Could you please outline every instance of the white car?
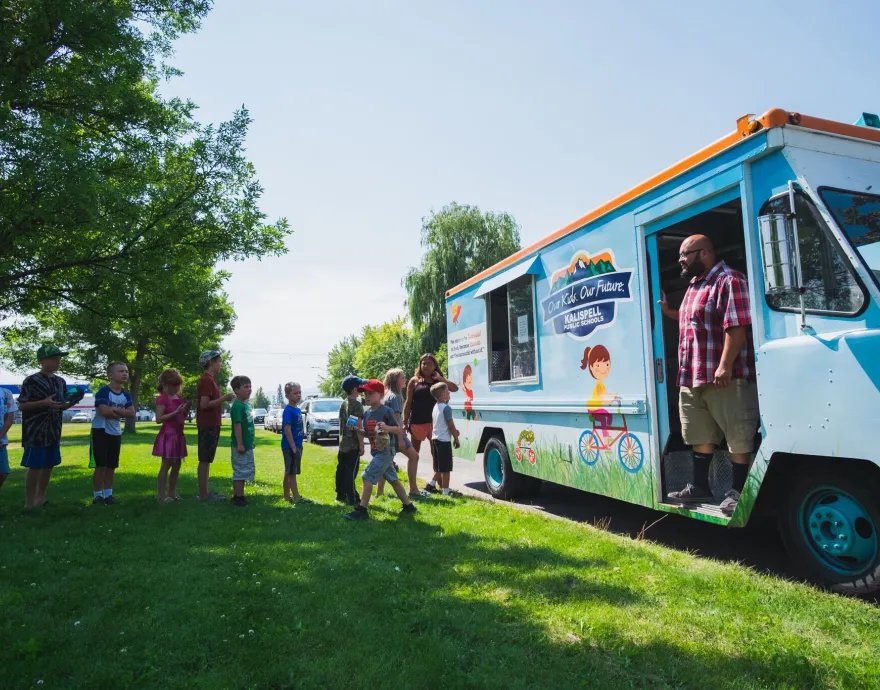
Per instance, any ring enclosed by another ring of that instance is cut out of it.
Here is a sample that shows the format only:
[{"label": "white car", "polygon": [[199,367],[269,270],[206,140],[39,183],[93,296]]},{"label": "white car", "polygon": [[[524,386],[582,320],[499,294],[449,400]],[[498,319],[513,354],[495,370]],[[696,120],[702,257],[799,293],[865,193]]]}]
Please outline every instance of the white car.
[{"label": "white car", "polygon": [[150,410],[146,409],[142,409],[136,411],[136,421],[141,422],[149,422],[154,421],[155,417],[154,413]]},{"label": "white car", "polygon": [[277,408],[279,409],[272,409],[267,412],[264,421],[264,429],[278,433],[282,433],[282,421],[283,409]]},{"label": "white car", "polygon": [[91,423],[92,419],[91,415],[87,412],[77,412],[71,419],[71,423]]}]

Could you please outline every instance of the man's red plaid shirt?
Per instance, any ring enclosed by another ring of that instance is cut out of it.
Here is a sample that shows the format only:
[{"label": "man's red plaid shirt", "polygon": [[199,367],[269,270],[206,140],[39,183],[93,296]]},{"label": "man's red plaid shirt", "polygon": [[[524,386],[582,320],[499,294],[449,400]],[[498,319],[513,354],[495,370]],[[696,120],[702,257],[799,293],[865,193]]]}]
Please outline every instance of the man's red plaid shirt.
[{"label": "man's red plaid shirt", "polygon": [[745,344],[733,363],[733,378],[755,379],[754,352],[751,334],[751,321],[747,279],[743,274],[732,269],[723,262],[719,262],[703,276],[692,279],[679,310],[679,363],[678,386],[696,387],[714,382],[715,371],[720,365],[724,342],[724,333],[729,327],[746,326],[748,330]]}]

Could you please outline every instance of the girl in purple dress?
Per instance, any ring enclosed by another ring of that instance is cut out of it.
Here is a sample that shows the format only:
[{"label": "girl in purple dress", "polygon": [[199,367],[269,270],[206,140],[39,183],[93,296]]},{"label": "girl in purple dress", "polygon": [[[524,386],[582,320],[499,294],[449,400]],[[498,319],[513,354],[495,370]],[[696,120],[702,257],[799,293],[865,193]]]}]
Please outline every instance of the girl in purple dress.
[{"label": "girl in purple dress", "polygon": [[162,427],[154,442],[153,455],[163,460],[158,475],[158,502],[170,503],[181,500],[175,491],[182,460],[188,455],[184,433],[184,424],[190,409],[190,404],[179,395],[183,380],[175,369],[167,369],[159,376],[157,389],[160,393],[156,400],[155,411],[155,419]]}]

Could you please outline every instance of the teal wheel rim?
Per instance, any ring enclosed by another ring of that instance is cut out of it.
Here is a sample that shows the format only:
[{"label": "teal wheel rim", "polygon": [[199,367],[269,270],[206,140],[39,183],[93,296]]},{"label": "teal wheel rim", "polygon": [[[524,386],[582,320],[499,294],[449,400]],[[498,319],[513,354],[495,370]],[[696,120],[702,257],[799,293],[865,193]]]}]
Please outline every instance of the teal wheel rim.
[{"label": "teal wheel rim", "polygon": [[878,526],[860,501],[838,487],[830,486],[821,486],[814,489],[802,500],[798,513],[799,528],[804,540],[816,558],[826,567],[839,575],[856,576],[868,571],[876,561],[878,550]]},{"label": "teal wheel rim", "polygon": [[587,430],[582,433],[579,440],[579,452],[583,463],[588,466],[594,466],[598,461],[600,453],[601,445],[598,435],[595,431]]},{"label": "teal wheel rim", "polygon": [[500,488],[503,481],[503,462],[501,454],[497,449],[493,448],[486,453],[485,464],[487,482],[493,490]]}]

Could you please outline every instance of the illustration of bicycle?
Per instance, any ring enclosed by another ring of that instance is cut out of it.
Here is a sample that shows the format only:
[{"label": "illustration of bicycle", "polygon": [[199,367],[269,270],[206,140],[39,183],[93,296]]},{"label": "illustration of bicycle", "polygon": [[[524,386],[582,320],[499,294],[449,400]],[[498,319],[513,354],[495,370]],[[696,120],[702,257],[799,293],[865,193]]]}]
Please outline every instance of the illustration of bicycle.
[{"label": "illustration of bicycle", "polygon": [[[616,442],[618,459],[625,471],[636,474],[642,467],[644,463],[644,453],[642,445],[636,436],[628,431],[625,415],[621,414],[622,426],[609,426],[603,427],[598,424],[594,414],[589,414],[593,429],[585,430],[581,435],[579,441],[579,449],[582,461],[588,466],[593,466],[597,463],[602,451],[613,452],[613,448]],[[616,397],[613,403],[620,407],[620,398]],[[605,432],[618,432],[605,438]]]}]

